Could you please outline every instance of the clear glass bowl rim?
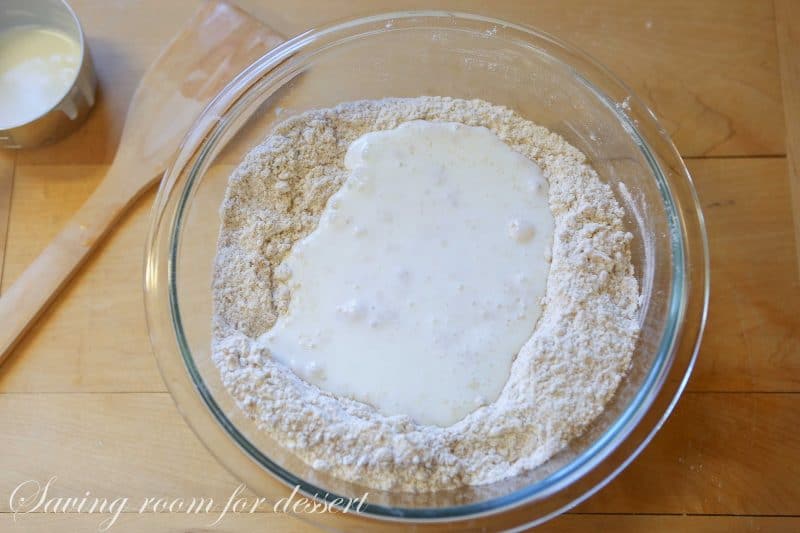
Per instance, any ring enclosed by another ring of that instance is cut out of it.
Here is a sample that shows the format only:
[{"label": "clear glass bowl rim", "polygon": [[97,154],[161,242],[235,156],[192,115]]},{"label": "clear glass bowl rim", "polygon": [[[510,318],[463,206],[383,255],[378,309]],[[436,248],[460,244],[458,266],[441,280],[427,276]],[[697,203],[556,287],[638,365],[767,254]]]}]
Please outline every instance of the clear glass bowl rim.
[{"label": "clear glass bowl rim", "polygon": [[[703,252],[698,262],[702,303],[696,339],[689,339],[690,350],[677,369],[674,361],[687,307],[688,270],[685,264],[687,231],[685,221],[676,207],[669,182],[637,125],[622,110],[616,113],[636,140],[659,183],[672,232],[673,272],[669,303],[669,316],[656,358],[641,387],[626,409],[595,443],[569,463],[546,478],[504,496],[476,503],[452,507],[410,508],[389,507],[367,503],[363,514],[376,518],[430,522],[480,518],[545,497],[567,487],[608,457],[633,431],[648,411],[671,371],[676,371],[678,378],[663,411],[657,415],[632,451],[606,476],[568,504],[527,524],[540,523],[576,505],[596,492],[628,465],[649,442],[671,412],[687,382],[697,356],[707,313],[709,282],[708,244],[700,206],[689,174],[677,150],[653,114],[626,85],[590,56],[552,36],[530,27],[474,14],[429,10],[386,13],[336,23],[298,35],[268,52],[235,78],[205,109],[180,147],[175,161],[166,173],[154,205],[145,255],[145,298],[148,326],[160,370],[179,408],[189,424],[214,455],[221,459],[207,442],[193,417],[182,409],[174,392],[172,376],[163,363],[163,357],[174,357],[174,352],[165,349],[152,331],[162,325],[156,323],[154,309],[167,303],[172,321],[171,325],[187,374],[210,413],[242,450],[268,472],[290,487],[299,486],[301,492],[309,496],[323,494],[328,502],[340,497],[297,477],[272,461],[242,435],[216,402],[195,365],[181,322],[177,291],[176,267],[182,221],[205,159],[222,136],[254,86],[262,86],[274,71],[307,46],[324,37],[345,33],[343,37],[324,48],[371,32],[353,32],[358,28],[399,21],[464,21],[502,27],[533,39],[539,39],[590,64],[627,95],[630,108],[642,110],[640,119],[649,120],[678,164],[678,173],[688,187],[687,203],[695,210],[698,224],[693,235]],[[169,258],[163,258],[158,252],[158,239],[169,238]],[[575,71],[577,77],[608,103],[614,101]],[[169,201],[177,204],[172,221],[164,216]],[[166,272],[167,286],[158,280],[158,262]],[[181,177],[188,172],[185,183],[181,184]]]}]

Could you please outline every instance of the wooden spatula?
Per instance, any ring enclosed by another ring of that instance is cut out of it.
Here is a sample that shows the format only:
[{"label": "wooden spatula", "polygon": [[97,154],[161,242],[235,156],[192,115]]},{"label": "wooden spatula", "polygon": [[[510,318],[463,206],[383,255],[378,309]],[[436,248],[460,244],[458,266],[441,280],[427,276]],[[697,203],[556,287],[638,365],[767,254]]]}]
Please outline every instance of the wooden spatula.
[{"label": "wooden spatula", "polygon": [[159,180],[185,133],[204,107],[222,87],[253,61],[282,41],[278,34],[240,9],[226,2],[214,0],[205,2],[146,72],[135,93],[128,111],[118,150],[104,180],[57,236],[0,299],[0,364],[6,358],[18,341],[67,283],[108,231],[140,195]]}]

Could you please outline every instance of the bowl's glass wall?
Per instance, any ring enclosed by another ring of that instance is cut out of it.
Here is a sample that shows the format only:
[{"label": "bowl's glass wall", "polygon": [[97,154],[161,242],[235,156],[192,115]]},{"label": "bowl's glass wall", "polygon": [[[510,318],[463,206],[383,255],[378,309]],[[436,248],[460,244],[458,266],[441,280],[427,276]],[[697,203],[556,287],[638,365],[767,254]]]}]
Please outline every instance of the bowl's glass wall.
[{"label": "bowl's glass wall", "polygon": [[523,475],[492,485],[426,494],[410,494],[370,491],[370,503],[389,508],[447,508],[491,502],[509,506],[509,494],[541,499],[556,491],[553,478],[570,483],[574,458],[582,457],[588,469],[614,450],[615,444],[633,427],[657,391],[670,364],[684,282],[681,278],[680,237],[665,180],[637,132],[624,96],[615,102],[616,85],[605,87],[584,80],[570,67],[567,52],[545,39],[520,39],[519,32],[481,23],[421,24],[419,20],[402,19],[374,22],[372,30],[353,35],[320,36],[310,52],[301,47],[246,90],[226,116],[218,138],[207,144],[189,175],[189,186],[179,204],[179,225],[173,230],[178,244],[173,250],[175,302],[185,349],[197,371],[198,386],[212,396],[233,430],[276,464],[306,482],[331,493],[358,497],[365,489],[316,472],[279,447],[240,412],[224,388],[210,356],[211,284],[221,204],[230,172],[250,149],[268,135],[274,123],[313,107],[324,107],[358,99],[434,95],[481,99],[510,107],[521,115],[556,132],[585,153],[603,181],[609,184],[626,212],[627,229],[633,233],[633,263],[642,288],[641,333],[630,374],[601,418],[576,442],[541,467]]}]

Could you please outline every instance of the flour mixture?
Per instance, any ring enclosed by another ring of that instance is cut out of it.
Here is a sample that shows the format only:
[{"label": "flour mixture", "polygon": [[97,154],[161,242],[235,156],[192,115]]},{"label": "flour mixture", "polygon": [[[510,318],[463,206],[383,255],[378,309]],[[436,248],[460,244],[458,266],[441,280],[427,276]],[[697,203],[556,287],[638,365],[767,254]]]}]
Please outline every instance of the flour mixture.
[{"label": "flour mixture", "polygon": [[477,100],[425,97],[354,102],[302,114],[279,124],[262,144],[252,150],[231,177],[224,205],[215,271],[213,356],[225,384],[241,408],[278,442],[316,469],[377,489],[427,491],[494,482],[541,464],[581,433],[602,410],[628,369],[636,338],[639,292],[630,259],[630,234],[623,231],[621,206],[578,151],[559,137],[504,108]]}]

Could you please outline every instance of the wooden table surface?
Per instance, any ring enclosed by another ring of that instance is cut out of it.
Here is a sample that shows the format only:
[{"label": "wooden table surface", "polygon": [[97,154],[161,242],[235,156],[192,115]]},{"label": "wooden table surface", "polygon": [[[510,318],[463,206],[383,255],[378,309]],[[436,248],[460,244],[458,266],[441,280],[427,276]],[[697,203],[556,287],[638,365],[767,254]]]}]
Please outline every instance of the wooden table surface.
[{"label": "wooden table surface", "polygon": [[[800,189],[787,164],[800,162],[800,0],[519,1],[482,2],[299,0],[241,0],[241,5],[287,36],[330,20],[390,9],[437,6],[483,13],[536,26],[574,43],[608,65],[650,105],[674,138],[693,175],[706,216],[712,260],[712,289],[708,328],[694,375],[674,414],[642,455],[618,478],[584,504],[542,528],[547,531],[790,531],[800,531],[800,288],[792,204],[798,211]],[[5,531],[97,531],[99,516],[40,513],[13,517],[8,497],[19,482],[57,477],[58,494],[100,497],[209,496],[224,500],[239,483],[211,457],[181,418],[161,380],[147,337],[142,300],[142,255],[152,193],[144,196],[0,370],[0,418],[5,423],[0,444],[0,527]],[[0,153],[0,290],[7,288],[96,185],[113,157],[129,99],[146,66],[194,7],[197,0],[71,0],[87,33],[101,84],[99,104],[86,124],[68,139],[46,149]],[[128,513],[110,531],[195,531],[208,525],[208,517]],[[227,518],[209,531],[306,531],[310,527],[286,515],[264,513]]]}]

